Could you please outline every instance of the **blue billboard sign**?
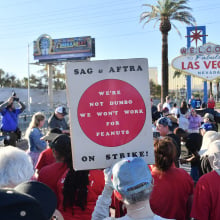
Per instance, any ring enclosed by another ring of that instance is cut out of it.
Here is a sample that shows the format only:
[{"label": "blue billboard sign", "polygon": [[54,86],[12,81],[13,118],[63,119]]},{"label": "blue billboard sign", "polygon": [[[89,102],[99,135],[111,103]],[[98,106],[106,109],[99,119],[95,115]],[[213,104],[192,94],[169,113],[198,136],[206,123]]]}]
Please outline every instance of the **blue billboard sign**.
[{"label": "blue billboard sign", "polygon": [[84,59],[95,56],[95,39],[90,37],[91,36],[79,37],[70,38],[52,39],[49,35],[45,34],[39,37],[35,42],[34,40],[34,58],[35,60],[39,60],[39,62],[59,61],[66,60],[73,60]]}]

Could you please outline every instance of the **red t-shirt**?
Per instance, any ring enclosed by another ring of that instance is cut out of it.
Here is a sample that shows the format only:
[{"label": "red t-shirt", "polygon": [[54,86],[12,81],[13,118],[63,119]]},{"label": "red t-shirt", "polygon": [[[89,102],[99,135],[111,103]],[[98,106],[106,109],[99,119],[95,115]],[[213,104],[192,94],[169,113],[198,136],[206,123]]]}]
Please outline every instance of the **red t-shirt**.
[{"label": "red t-shirt", "polygon": [[206,174],[201,177],[197,183],[194,194],[192,209],[191,213],[191,217],[195,218],[199,220],[219,220],[220,218],[220,176],[217,172],[213,171],[211,172]]},{"label": "red t-shirt", "polygon": [[186,220],[187,211],[190,215],[187,204],[189,198],[193,193],[193,186],[194,184],[192,179],[188,173],[184,169],[172,167],[167,172],[161,172],[155,169],[152,170],[152,174],[154,181],[153,185],[153,190],[151,194],[150,200],[150,204],[153,212],[158,215],[165,218],[180,220]]},{"label": "red t-shirt", "polygon": [[37,164],[36,164],[35,168],[38,169],[39,172],[43,167],[53,163],[56,162],[55,157],[53,155],[52,149],[50,148],[48,148],[46,149],[40,153],[39,157],[38,158]]},{"label": "red t-shirt", "polygon": [[79,207],[77,206],[73,207],[73,211],[74,215],[72,215],[72,208],[67,207],[65,211],[63,209],[63,193],[62,193],[64,181],[68,170],[62,175],[57,184],[58,192],[58,209],[61,213],[63,216],[65,220],[91,220],[91,216],[93,211],[96,204],[96,201],[99,195],[102,193],[105,183],[103,171],[99,170],[90,170],[89,175],[89,183],[91,183],[87,186],[88,190],[87,201],[87,205],[84,211]]},{"label": "red t-shirt", "polygon": [[213,109],[215,108],[215,101],[214,100],[210,100],[209,98],[207,107]]},{"label": "red t-shirt", "polygon": [[37,179],[39,181],[45,184],[51,188],[55,193],[57,196],[57,183],[60,178],[67,169],[67,167],[65,163],[59,162],[55,162],[55,163],[48,165],[44,167],[40,170],[39,175]]}]

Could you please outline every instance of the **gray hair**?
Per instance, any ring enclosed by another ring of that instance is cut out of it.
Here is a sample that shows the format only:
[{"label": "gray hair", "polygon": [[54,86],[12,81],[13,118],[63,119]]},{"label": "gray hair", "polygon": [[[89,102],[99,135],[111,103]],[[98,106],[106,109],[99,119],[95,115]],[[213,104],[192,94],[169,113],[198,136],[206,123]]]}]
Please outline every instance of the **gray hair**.
[{"label": "gray hair", "polygon": [[33,165],[30,156],[28,156],[26,152],[15,147],[11,146],[8,146],[0,148],[0,187],[14,187],[19,184],[30,179],[33,176],[34,172]]}]

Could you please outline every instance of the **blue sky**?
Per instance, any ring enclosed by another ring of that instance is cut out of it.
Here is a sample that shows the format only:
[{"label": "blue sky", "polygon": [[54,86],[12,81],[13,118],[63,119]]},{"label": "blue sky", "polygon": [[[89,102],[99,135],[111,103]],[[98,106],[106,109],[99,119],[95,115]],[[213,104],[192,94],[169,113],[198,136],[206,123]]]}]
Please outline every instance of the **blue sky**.
[{"label": "blue sky", "polygon": [[[9,73],[14,74],[19,78],[28,77],[28,43],[30,46],[30,62],[33,63],[33,41],[37,39],[41,34],[49,34],[53,39],[71,37],[90,36],[96,39],[96,57],[91,60],[114,59],[137,58],[148,58],[149,66],[158,68],[159,74],[161,69],[161,35],[158,24],[154,29],[154,23],[148,24],[143,29],[143,24],[139,22],[140,14],[149,8],[141,6],[146,3],[154,4],[158,1],[148,0],[85,0],[81,1],[69,0],[64,0],[60,1],[54,0],[13,0],[9,1],[0,1],[0,7],[1,11],[0,16],[0,68]],[[206,26],[207,35],[207,42],[220,43],[219,37],[220,33],[219,25],[220,21],[220,2],[216,0],[191,0],[188,5],[193,9],[192,13],[196,20],[198,26]],[[175,22],[182,35],[182,39],[173,28],[169,33],[169,62],[171,63],[172,59],[179,55],[179,51],[181,47],[186,47],[186,25]],[[31,64],[30,69],[30,74],[36,74],[39,68]]]}]

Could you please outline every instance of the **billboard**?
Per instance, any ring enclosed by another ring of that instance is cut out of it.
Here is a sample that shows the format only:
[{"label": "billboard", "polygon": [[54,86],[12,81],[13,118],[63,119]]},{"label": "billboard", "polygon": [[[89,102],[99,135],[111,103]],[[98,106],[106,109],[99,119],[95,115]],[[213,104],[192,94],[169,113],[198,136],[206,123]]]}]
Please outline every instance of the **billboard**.
[{"label": "billboard", "polygon": [[180,51],[182,55],[177,57],[172,60],[172,67],[176,69],[184,72],[191,75],[207,80],[211,81],[216,78],[220,77],[220,45],[218,45],[211,43],[207,43],[197,48],[191,47],[189,49],[183,48]]},{"label": "billboard", "polygon": [[39,60],[39,62],[44,62],[55,61],[84,59],[95,56],[95,39],[90,37],[91,36],[81,37],[70,38],[52,39],[49,35],[45,34],[40,36],[37,40],[38,41],[34,41],[34,58],[35,60]]},{"label": "billboard", "polygon": [[73,165],[75,170],[107,168],[117,161],[125,157],[143,157],[147,163],[154,163],[154,154],[152,128],[150,97],[149,85],[148,64],[147,59],[126,59],[124,60],[108,60],[83,62],[66,63],[67,98],[70,111],[70,124],[73,161]]}]

